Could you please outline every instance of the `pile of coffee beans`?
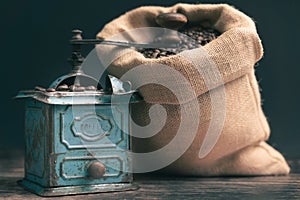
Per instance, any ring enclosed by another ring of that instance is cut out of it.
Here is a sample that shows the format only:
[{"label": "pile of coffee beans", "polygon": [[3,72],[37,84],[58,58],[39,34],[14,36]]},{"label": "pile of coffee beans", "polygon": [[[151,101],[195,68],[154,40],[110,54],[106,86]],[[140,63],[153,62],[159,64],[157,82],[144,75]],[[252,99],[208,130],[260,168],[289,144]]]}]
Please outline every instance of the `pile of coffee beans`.
[{"label": "pile of coffee beans", "polygon": [[[193,27],[188,24],[188,18],[182,13],[170,12],[168,13],[161,13],[157,15],[154,19],[157,25],[163,28],[175,30],[172,32],[167,33],[167,31],[161,36],[156,38],[153,42],[157,44],[164,44],[162,43],[171,44],[176,44],[174,48],[155,49],[151,48],[143,49],[136,49],[141,53],[147,58],[158,58],[171,56],[186,50],[197,48],[204,45],[217,38],[221,33],[211,28],[204,28],[209,26],[209,21],[205,22],[205,27],[200,25]],[[178,34],[174,31],[176,31],[180,32]]]},{"label": "pile of coffee beans", "polygon": [[[195,42],[195,46],[200,47],[198,46],[203,46],[211,41],[215,39],[219,36],[220,36],[220,32],[217,31],[217,30],[210,28],[205,28],[200,26],[198,27],[194,27],[187,29],[183,30],[182,33],[192,38]],[[185,38],[186,40],[186,37],[184,37],[183,40],[183,42]]]},{"label": "pile of coffee beans", "polygon": [[196,26],[198,27],[192,27],[181,30],[183,31],[178,31],[183,34],[178,34],[178,36],[180,40],[177,47],[176,48],[158,49],[148,48],[150,49],[138,49],[136,50],[143,54],[146,58],[157,58],[166,57],[180,53],[182,51],[197,48],[206,44],[217,38],[217,37],[221,35],[221,33],[214,29],[210,28],[205,28],[201,26]]}]

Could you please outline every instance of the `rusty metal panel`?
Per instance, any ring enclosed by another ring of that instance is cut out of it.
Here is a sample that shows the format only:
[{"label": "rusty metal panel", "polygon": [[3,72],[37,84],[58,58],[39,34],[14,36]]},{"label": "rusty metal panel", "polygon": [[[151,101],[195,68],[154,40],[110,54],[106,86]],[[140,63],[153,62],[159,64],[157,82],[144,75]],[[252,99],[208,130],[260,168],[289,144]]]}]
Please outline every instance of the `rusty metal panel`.
[{"label": "rusty metal panel", "polygon": [[47,135],[51,130],[51,121],[47,118],[52,115],[50,113],[53,111],[43,106],[43,103],[33,100],[28,100],[26,104],[25,121],[25,161],[26,159],[25,166],[25,177],[29,180],[33,181],[47,187],[47,176],[48,174],[46,168],[48,160],[47,151],[47,147],[50,145],[47,140]]},{"label": "rusty metal panel", "polygon": [[[79,149],[110,148],[114,149],[118,147],[122,149],[129,150],[129,141],[127,138],[129,124],[128,119],[129,112],[128,105],[121,106],[119,105],[101,105],[91,106],[87,105],[73,106],[68,106],[56,105],[54,108],[54,118],[55,134],[54,138],[55,142],[55,153],[64,153],[73,150]],[[119,127],[120,124],[123,127]]]}]

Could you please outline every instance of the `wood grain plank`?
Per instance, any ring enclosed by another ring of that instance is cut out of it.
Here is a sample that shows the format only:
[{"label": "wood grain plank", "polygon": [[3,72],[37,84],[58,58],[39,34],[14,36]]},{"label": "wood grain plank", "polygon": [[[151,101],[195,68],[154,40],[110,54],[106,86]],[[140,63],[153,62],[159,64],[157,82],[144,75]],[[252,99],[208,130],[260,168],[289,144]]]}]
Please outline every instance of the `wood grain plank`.
[{"label": "wood grain plank", "polygon": [[[220,178],[175,178],[169,177],[163,178],[159,178],[155,175],[151,177],[143,178],[143,176],[138,177],[135,181],[140,187],[140,189],[136,191],[111,193],[105,193],[86,195],[81,195],[65,197],[63,199],[82,199],[83,197],[88,200],[89,199],[196,199],[200,198],[207,199],[253,199],[255,195],[255,199],[300,199],[300,174],[292,174],[288,176],[252,177],[232,178],[228,177]],[[16,172],[17,173],[4,177],[0,177],[0,197],[6,199],[40,199],[39,197],[24,190],[17,185],[16,181],[22,178],[22,173]]]},{"label": "wood grain plank", "polygon": [[[299,168],[300,164],[299,160],[293,160],[289,162],[294,172],[287,176],[271,176],[249,177],[214,177],[210,178],[192,177],[180,177],[164,176],[156,174],[149,174],[135,175],[135,181],[141,188],[136,191],[108,193],[104,193],[84,195],[50,198],[53,199],[62,199],[67,200],[76,199],[80,200],[99,199],[105,199],[109,200],[114,199],[171,199],[234,199],[253,199],[257,200],[264,199],[300,199],[300,172]],[[44,199],[21,188],[16,182],[24,176],[22,154],[17,152],[13,152],[7,153],[0,153],[0,199],[10,199],[14,200],[33,199]]]}]

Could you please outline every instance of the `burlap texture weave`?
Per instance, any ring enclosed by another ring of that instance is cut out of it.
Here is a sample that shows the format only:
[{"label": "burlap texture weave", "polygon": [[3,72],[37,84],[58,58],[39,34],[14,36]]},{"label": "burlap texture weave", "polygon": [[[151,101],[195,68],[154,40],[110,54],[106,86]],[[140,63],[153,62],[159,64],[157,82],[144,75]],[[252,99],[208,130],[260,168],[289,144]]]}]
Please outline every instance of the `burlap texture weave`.
[{"label": "burlap texture weave", "polygon": [[[195,68],[191,62],[180,54],[168,57],[156,59],[145,58],[142,54],[136,51],[130,51],[113,61],[108,71],[116,77],[120,77],[129,70],[139,65],[157,63],[167,65],[181,73],[188,81],[195,93],[199,104],[199,112],[197,117],[201,119],[196,136],[191,145],[182,156],[164,170],[168,172],[190,175],[212,176],[217,175],[255,175],[288,174],[290,169],[282,155],[266,143],[270,133],[269,126],[261,107],[261,102],[258,84],[254,72],[254,64],[263,57],[263,48],[254,23],[251,19],[243,13],[226,4],[218,4],[214,5],[206,4],[177,4],[171,7],[146,6],[138,8],[128,12],[105,25],[103,29],[98,33],[97,38],[108,39],[121,32],[143,27],[158,27],[154,19],[159,13],[174,12],[182,13],[187,16],[189,23],[209,25],[222,33],[218,38],[207,44],[203,48],[210,60],[214,62],[220,74],[222,82],[218,81],[212,81],[212,85],[208,87],[202,75]],[[147,111],[153,104],[161,104],[167,110],[167,118],[165,126],[155,136],[145,139],[133,139],[133,149],[138,152],[149,152],[163,147],[170,142],[177,132],[181,117],[178,99],[166,88],[156,84],[149,84],[138,88],[145,101],[133,105],[133,118],[137,124],[146,125],[151,122]],[[224,125],[220,137],[211,152],[203,158],[199,158],[198,154],[212,119],[211,115],[212,105],[209,93],[218,93],[223,83],[225,88],[225,105],[226,115]],[[160,74],[159,77],[166,80],[170,79],[170,74]],[[186,98],[179,101],[187,103],[193,99]],[[182,87],[178,87],[179,92],[184,93],[186,89]],[[201,64],[203,58],[199,56],[196,61]],[[136,41],[133,35],[128,36],[132,41]],[[184,53],[189,54],[190,49]],[[137,81],[140,77],[134,77]],[[189,128],[186,129],[188,135]],[[176,82],[178,80],[170,80]]]}]

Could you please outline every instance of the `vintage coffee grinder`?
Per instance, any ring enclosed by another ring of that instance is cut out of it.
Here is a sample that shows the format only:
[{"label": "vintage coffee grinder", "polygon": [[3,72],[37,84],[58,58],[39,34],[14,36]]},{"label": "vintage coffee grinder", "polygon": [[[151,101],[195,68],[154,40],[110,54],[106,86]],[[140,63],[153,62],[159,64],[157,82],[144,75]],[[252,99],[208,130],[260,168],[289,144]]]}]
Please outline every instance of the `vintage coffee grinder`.
[{"label": "vintage coffee grinder", "polygon": [[[99,43],[95,40],[82,39],[80,30],[75,30],[71,43],[73,47],[73,52],[70,61],[73,66],[71,73],[63,76],[54,81],[47,90],[39,87],[29,91],[20,91],[16,98],[26,98],[25,117],[25,178],[19,182],[24,188],[41,196],[57,196],[75,194],[130,190],[138,188],[132,182],[131,161],[127,154],[130,149],[130,124],[129,120],[130,104],[140,100],[140,97],[136,91],[130,89],[129,84],[121,88],[122,92],[119,93],[113,89],[117,79],[106,76],[100,82],[94,78],[84,73],[81,69],[81,65],[84,59],[80,53],[80,49],[82,45]],[[114,97],[114,103],[110,100]],[[130,99],[129,104],[126,100]]]}]

